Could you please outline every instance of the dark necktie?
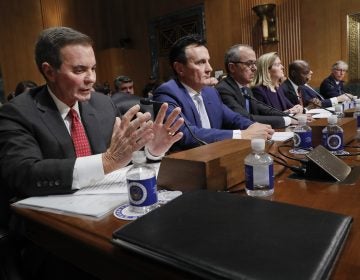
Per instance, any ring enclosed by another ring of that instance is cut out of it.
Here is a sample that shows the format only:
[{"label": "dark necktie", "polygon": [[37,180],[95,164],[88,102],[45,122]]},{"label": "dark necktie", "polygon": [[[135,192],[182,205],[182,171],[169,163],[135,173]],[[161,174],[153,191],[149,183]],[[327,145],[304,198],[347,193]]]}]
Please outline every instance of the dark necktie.
[{"label": "dark necktie", "polygon": [[79,118],[77,111],[73,109],[70,109],[69,114],[71,118],[71,137],[74,145],[76,156],[77,157],[82,157],[91,155],[91,150],[89,142],[83,126]]},{"label": "dark necktie", "polygon": [[246,87],[242,87],[241,90],[243,95],[245,99],[245,104],[247,112],[251,113],[250,112],[250,104],[249,99],[245,97],[245,96],[249,95],[247,93],[247,89]]}]

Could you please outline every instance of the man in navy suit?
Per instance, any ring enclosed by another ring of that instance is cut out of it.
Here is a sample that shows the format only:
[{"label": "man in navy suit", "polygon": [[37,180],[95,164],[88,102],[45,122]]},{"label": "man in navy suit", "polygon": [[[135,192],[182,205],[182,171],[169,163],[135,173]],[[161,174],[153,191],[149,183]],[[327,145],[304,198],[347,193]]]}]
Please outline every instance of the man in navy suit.
[{"label": "man in navy suit", "polygon": [[294,104],[301,104],[305,107],[311,106],[314,107],[330,107],[349,99],[346,95],[343,94],[336,97],[326,99],[313,89],[308,83],[311,79],[313,73],[310,68],[309,64],[303,60],[295,60],[289,64],[289,76],[287,80],[282,83],[281,87],[283,88],[285,96]]},{"label": "man in navy suit", "polygon": [[193,134],[199,139],[208,143],[233,138],[250,139],[255,136],[261,136],[265,138],[270,138],[274,131],[271,126],[254,122],[247,118],[231,110],[225,105],[222,102],[218,92],[214,87],[210,86],[212,69],[209,62],[210,58],[209,53],[202,38],[196,35],[188,35],[177,40],[171,48],[169,56],[169,61],[176,78],[169,81],[157,88],[153,97],[155,101],[166,102],[171,106],[177,106],[181,107],[185,121],[188,125],[189,129],[185,128],[184,126],[180,129],[184,135],[182,139],[174,145],[179,149],[184,149],[194,147],[200,143],[190,134]]},{"label": "man in navy suit", "polygon": [[[325,98],[330,98],[339,96],[343,94],[344,92],[344,81],[343,81],[346,73],[348,69],[348,65],[346,62],[339,60],[332,65],[331,70],[331,74],[327,78],[323,80],[320,86],[320,94]],[[346,95],[350,96],[352,99],[352,95],[348,94]]]}]

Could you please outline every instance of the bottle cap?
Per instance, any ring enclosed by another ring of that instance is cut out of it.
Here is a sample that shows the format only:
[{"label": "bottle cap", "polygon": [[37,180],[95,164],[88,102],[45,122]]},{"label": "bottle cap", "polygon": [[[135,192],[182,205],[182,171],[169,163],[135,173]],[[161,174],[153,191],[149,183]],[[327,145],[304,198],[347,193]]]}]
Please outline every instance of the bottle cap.
[{"label": "bottle cap", "polygon": [[303,114],[301,115],[296,116],[296,117],[298,120],[299,124],[303,124],[302,125],[306,124],[307,120],[307,116]]},{"label": "bottle cap", "polygon": [[134,153],[133,151],[132,158],[132,162],[135,163],[144,163],[146,162],[146,158],[145,153],[144,151],[135,151]]},{"label": "bottle cap", "polygon": [[328,123],[332,125],[337,123],[338,119],[337,115],[332,115],[328,117]]},{"label": "bottle cap", "polygon": [[335,105],[335,112],[343,112],[343,105],[342,104],[339,104]]},{"label": "bottle cap", "polygon": [[255,138],[251,139],[251,146],[254,151],[263,151],[265,148],[265,139],[258,138]]}]

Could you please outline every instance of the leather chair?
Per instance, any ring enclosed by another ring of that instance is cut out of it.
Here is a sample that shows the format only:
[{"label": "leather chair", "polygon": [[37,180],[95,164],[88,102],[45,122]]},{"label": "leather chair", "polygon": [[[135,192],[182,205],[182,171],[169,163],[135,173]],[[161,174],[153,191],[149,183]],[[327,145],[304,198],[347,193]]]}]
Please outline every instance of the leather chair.
[{"label": "leather chair", "polygon": [[145,112],[149,112],[151,114],[153,121],[155,117],[154,114],[154,110],[152,105],[145,105],[140,103],[141,97],[135,95],[119,92],[121,93],[114,93],[111,97],[112,100],[119,110],[122,116],[123,115],[133,106],[137,104],[140,105],[140,112],[145,113]]}]

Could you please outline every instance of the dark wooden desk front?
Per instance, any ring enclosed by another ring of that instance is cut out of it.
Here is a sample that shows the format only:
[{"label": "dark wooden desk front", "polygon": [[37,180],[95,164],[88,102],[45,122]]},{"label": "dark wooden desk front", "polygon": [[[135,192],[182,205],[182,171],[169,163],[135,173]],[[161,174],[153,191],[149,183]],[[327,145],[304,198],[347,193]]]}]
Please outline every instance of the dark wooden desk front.
[{"label": "dark wooden desk front", "polygon": [[[114,217],[111,213],[99,220],[93,220],[86,218],[68,216],[13,207],[14,211],[23,217],[26,223],[29,238],[40,245],[86,270],[103,279],[143,279],[185,279],[194,277],[172,268],[129,252],[111,243],[112,232],[127,223]],[[332,274],[332,279],[360,279],[360,182],[350,185],[309,181],[305,180],[289,179],[290,171],[286,171],[275,178],[275,192],[273,196],[267,199],[341,213],[352,216],[354,220],[349,236],[342,253]],[[347,162],[351,165],[358,165],[360,158],[354,157]],[[243,191],[233,195],[244,195]]]}]

